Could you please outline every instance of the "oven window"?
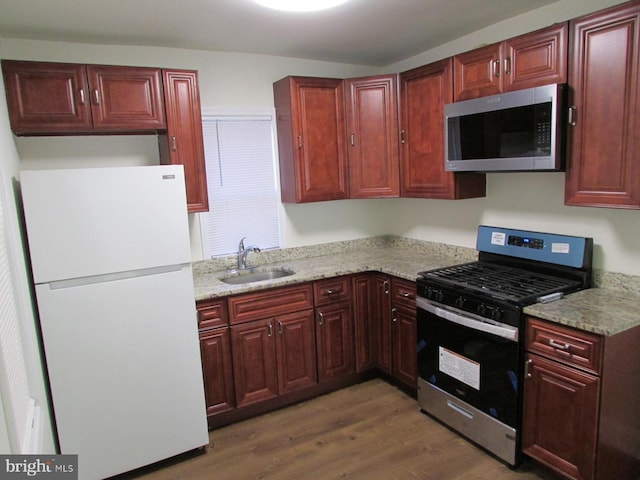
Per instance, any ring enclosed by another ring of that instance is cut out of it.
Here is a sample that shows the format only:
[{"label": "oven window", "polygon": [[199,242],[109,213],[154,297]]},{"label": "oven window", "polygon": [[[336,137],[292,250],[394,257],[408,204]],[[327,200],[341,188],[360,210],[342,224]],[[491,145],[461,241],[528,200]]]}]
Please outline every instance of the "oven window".
[{"label": "oven window", "polygon": [[421,378],[489,415],[516,429],[518,421],[519,376],[518,371],[520,350],[519,343],[453,323],[419,308],[417,317],[418,339],[418,370]]}]

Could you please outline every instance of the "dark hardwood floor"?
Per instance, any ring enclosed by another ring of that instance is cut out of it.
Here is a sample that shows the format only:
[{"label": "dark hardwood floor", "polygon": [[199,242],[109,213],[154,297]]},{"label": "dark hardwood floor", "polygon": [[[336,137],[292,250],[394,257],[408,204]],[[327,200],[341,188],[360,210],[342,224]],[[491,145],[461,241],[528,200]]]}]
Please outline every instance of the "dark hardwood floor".
[{"label": "dark hardwood floor", "polygon": [[433,480],[465,479],[482,480],[545,480],[557,478],[526,461],[518,470],[513,470],[420,412],[415,400],[383,381],[375,379],[306,402],[210,432],[210,444],[202,454],[188,456],[137,472],[132,478],[151,480],[204,479],[227,480],[262,479],[292,480],[313,479],[410,479]]}]

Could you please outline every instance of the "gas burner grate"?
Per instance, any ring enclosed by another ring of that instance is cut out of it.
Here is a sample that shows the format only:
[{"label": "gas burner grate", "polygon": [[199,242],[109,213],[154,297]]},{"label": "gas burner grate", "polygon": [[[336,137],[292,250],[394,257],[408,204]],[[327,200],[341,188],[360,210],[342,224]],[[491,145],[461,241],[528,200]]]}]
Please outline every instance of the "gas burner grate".
[{"label": "gas burner grate", "polygon": [[463,287],[493,297],[517,302],[557,292],[569,290],[579,285],[577,281],[501,265],[478,262],[451,266],[421,273],[423,277],[442,282],[455,287]]}]

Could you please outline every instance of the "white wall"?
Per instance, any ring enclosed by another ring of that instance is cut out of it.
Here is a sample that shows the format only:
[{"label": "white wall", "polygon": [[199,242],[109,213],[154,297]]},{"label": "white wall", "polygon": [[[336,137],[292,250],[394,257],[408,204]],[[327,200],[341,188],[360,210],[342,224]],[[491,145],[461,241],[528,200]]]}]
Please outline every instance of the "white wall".
[{"label": "white wall", "polygon": [[[19,230],[19,218],[12,181],[18,174],[20,166],[20,160],[11,134],[6,106],[4,84],[0,82],[0,171],[2,204],[4,208],[6,233],[7,233],[6,246],[11,265],[11,272],[2,272],[2,274],[11,276],[14,281],[14,292],[17,315],[15,327],[20,334],[22,355],[25,363],[21,367],[29,389],[29,393],[35,400],[38,406],[43,408],[41,420],[40,438],[34,440],[35,448],[44,453],[53,453],[55,449],[47,406],[48,402],[43,377],[43,368],[37,340],[36,323],[31,303],[29,276],[25,259],[25,251],[21,241]],[[0,58],[3,54],[4,44],[0,38]],[[6,413],[10,410],[7,405],[2,410]],[[7,452],[0,448],[0,453]]]}]

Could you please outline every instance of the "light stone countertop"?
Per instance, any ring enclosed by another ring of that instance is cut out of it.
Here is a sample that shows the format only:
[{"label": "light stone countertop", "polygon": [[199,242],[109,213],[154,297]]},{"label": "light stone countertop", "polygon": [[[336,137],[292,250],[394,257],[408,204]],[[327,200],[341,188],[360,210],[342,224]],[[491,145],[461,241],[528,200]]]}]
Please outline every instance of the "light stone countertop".
[{"label": "light stone countertop", "polygon": [[[290,268],[296,273],[282,278],[237,285],[226,284],[219,279],[226,276],[235,266],[235,256],[193,263],[195,297],[196,301],[211,299],[349,274],[371,271],[376,271],[413,281],[421,271],[477,260],[477,252],[473,249],[396,237],[384,236],[367,239],[253,253],[248,256],[248,264],[266,268]],[[640,325],[640,277],[606,272],[594,272],[594,282],[598,287],[570,294],[560,300],[546,304],[535,304],[524,308],[526,314],[561,324],[607,336]]]},{"label": "light stone countertop", "polygon": [[640,296],[605,288],[592,288],[571,294],[560,300],[546,304],[535,304],[524,308],[524,313],[546,320],[606,336],[610,336],[623,331],[640,325]]}]

